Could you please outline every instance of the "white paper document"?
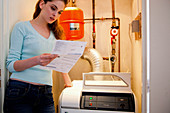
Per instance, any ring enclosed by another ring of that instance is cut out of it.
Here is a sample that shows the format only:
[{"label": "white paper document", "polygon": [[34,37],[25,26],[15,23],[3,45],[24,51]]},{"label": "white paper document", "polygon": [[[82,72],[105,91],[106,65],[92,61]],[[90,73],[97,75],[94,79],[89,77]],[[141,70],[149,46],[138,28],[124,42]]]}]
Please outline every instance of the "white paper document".
[{"label": "white paper document", "polygon": [[41,68],[46,69],[54,70],[65,73],[68,73],[78,60],[83,54],[85,47],[87,42],[73,41],[60,40],[56,40],[56,43],[54,48],[52,52],[52,54],[56,54],[60,56],[56,58],[46,66],[41,66]]}]

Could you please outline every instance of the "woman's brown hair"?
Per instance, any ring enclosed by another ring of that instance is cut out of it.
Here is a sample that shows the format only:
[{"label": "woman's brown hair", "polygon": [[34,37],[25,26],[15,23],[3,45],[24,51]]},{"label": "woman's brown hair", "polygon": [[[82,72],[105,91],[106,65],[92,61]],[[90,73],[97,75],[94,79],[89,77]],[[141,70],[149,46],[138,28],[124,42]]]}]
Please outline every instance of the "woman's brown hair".
[{"label": "woman's brown hair", "polygon": [[[57,20],[51,24],[48,24],[49,28],[52,30],[56,39],[63,39],[65,37],[63,29],[58,23],[58,20]],[[41,0],[39,0],[36,5],[34,14],[33,15],[33,19],[34,19],[40,14],[41,10],[41,7],[40,9],[39,4]],[[68,1],[69,0],[60,0],[58,1],[63,1],[65,5],[67,5]],[[52,0],[44,0],[45,4],[48,2],[54,1]]]}]

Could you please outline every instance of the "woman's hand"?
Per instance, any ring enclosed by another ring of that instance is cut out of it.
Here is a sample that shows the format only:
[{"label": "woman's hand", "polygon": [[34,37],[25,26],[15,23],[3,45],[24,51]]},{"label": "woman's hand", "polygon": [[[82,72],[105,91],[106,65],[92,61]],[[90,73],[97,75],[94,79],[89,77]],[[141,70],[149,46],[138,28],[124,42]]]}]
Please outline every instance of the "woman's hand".
[{"label": "woman's hand", "polygon": [[72,87],[74,85],[71,83],[69,84],[64,84],[64,88],[68,87]]},{"label": "woman's hand", "polygon": [[30,68],[37,65],[46,66],[48,64],[57,57],[59,57],[59,56],[55,54],[45,53],[39,56],[32,57],[24,60],[18,60],[15,62],[14,63],[14,70],[17,71],[22,71],[26,69]]},{"label": "woman's hand", "polygon": [[61,73],[63,77],[64,81],[65,85],[64,83],[64,88],[68,87],[72,87],[73,85],[70,78],[68,73]]},{"label": "woman's hand", "polygon": [[57,57],[60,57],[56,54],[45,53],[39,56],[38,57],[38,64],[42,66],[46,66],[47,65],[53,60]]}]

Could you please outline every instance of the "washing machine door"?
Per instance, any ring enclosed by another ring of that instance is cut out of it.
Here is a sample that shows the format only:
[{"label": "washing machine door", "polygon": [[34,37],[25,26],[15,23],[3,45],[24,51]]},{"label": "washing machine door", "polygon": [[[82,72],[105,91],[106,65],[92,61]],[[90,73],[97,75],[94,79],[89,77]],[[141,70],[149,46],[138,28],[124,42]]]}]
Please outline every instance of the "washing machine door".
[{"label": "washing machine door", "polygon": [[[92,110],[78,109],[73,109],[61,108],[61,109],[60,113],[123,113],[121,112],[123,111],[111,111],[97,110]],[[123,112],[124,113],[136,113],[134,112]]]}]

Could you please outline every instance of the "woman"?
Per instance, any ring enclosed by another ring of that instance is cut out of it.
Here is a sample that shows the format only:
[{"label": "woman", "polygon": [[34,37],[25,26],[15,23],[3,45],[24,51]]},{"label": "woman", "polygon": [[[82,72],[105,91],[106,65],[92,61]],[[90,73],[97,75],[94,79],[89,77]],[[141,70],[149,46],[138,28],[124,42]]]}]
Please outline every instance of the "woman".
[{"label": "woman", "polygon": [[[14,27],[11,36],[11,45],[9,53],[7,60],[7,68],[12,74],[7,85],[4,104],[4,113],[55,113],[54,103],[53,99],[52,90],[52,71],[39,68],[41,64],[41,66],[45,66],[59,55],[51,54],[56,39],[60,39],[63,37],[63,33],[61,29],[58,25],[57,20],[60,15],[67,4],[67,0],[39,0],[36,5],[35,12],[33,16],[33,20],[21,22],[17,23]],[[72,86],[71,81],[67,73],[62,73],[63,79],[64,77],[65,86],[68,87]]]}]

